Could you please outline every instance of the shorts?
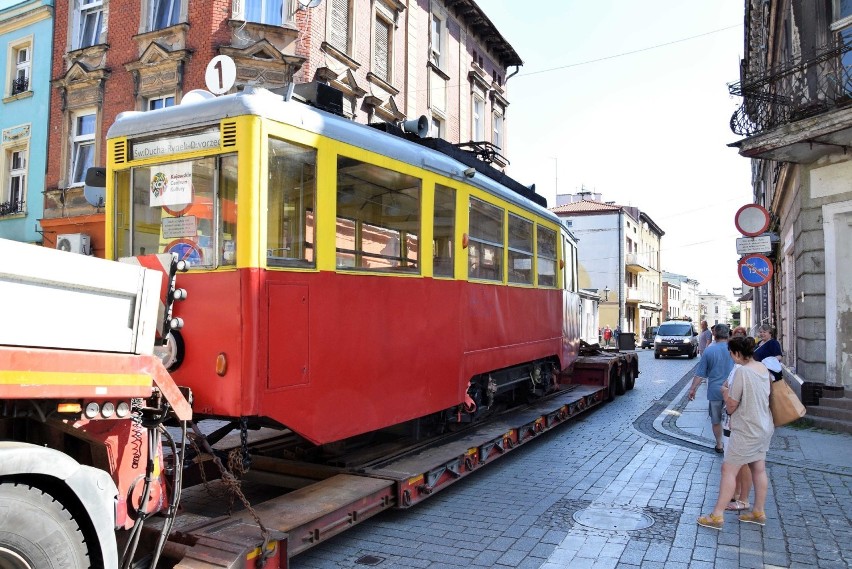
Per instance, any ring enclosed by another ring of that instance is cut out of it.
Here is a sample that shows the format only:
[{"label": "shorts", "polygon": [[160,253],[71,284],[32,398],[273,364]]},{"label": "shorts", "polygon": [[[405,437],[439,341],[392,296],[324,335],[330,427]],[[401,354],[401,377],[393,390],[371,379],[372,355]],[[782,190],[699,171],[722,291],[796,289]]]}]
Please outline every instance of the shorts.
[{"label": "shorts", "polygon": [[710,400],[709,403],[708,410],[711,422],[712,425],[716,425],[721,424],[722,420],[722,413],[724,402],[720,400]]}]

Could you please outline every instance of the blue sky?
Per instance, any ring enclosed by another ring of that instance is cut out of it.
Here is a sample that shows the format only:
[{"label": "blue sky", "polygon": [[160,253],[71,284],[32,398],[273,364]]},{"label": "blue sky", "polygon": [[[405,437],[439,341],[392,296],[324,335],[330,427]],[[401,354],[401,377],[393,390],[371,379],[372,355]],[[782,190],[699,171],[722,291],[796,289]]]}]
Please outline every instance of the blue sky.
[{"label": "blue sky", "polygon": [[505,0],[476,0],[526,64],[509,80],[507,122],[509,173],[524,184],[532,184],[555,206],[555,192],[572,193],[584,188],[601,193],[604,200],[640,207],[665,231],[662,249],[662,268],[700,280],[700,290],[731,296],[732,288],[741,284],[737,276],[735,212],[751,200],[750,163],[726,145],[739,139],[729,129],[729,120],[741,101],[729,95],[727,84],[737,81],[743,49],[743,0],[540,0],[532,2]]}]

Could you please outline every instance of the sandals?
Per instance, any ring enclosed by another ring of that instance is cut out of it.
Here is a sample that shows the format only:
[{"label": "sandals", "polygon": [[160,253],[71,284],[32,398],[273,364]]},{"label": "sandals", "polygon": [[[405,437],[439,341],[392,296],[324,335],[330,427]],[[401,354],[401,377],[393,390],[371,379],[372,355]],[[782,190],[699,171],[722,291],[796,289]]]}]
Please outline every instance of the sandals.
[{"label": "sandals", "polygon": [[724,452],[724,447],[715,446],[714,449],[716,453],[723,454]]},{"label": "sandals", "polygon": [[699,517],[697,521],[698,525],[709,528],[718,530],[722,529],[724,524],[724,520],[723,516],[716,516],[711,513],[705,516]]},{"label": "sandals", "polygon": [[725,507],[726,511],[732,511],[737,512],[750,509],[751,507],[749,503],[738,500],[733,500]]},{"label": "sandals", "polygon": [[766,521],[766,517],[765,513],[753,511],[745,514],[741,514],[738,518],[740,522],[751,523],[762,526],[765,526]]}]

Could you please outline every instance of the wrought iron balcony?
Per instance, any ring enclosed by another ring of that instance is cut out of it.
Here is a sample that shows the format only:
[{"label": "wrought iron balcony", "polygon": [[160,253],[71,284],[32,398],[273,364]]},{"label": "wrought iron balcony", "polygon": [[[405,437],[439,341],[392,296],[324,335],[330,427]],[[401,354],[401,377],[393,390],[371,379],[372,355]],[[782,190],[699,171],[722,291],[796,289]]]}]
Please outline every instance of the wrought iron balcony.
[{"label": "wrought iron balcony", "polygon": [[11,94],[16,95],[27,91],[29,86],[29,78],[19,78],[12,81]]},{"label": "wrought iron balcony", "polygon": [[836,43],[818,50],[812,58],[794,58],[759,76],[746,76],[743,81],[729,85],[729,92],[744,99],[742,106],[731,116],[730,127],[735,134],[750,137],[788,123],[819,114],[852,103],[852,69],[843,65],[844,54],[852,51],[852,44]]},{"label": "wrought iron balcony", "polygon": [[4,216],[11,215],[24,212],[23,211],[24,204],[23,201],[10,201],[6,202],[0,202],[0,216]]}]

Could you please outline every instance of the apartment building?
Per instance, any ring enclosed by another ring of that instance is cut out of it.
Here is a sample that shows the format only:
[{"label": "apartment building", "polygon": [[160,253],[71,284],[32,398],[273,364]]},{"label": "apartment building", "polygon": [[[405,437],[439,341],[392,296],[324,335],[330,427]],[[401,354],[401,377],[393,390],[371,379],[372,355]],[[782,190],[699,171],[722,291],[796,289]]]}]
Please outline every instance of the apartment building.
[{"label": "apartment building", "polygon": [[663,313],[662,273],[660,267],[660,246],[664,231],[644,212],[637,207],[617,205],[613,202],[603,202],[599,193],[581,192],[569,195],[557,195],[557,206],[551,209],[579,240],[579,287],[585,289],[598,289],[600,301],[600,326],[620,327],[623,332],[640,334],[646,327],[658,325],[665,317]]}]

